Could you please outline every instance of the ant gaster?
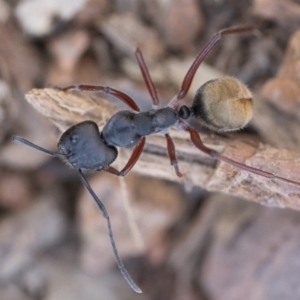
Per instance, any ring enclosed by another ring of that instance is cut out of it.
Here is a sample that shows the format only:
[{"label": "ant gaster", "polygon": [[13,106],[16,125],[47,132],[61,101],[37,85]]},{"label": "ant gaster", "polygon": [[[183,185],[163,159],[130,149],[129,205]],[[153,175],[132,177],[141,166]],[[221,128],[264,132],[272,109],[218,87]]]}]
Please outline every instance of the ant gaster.
[{"label": "ant gaster", "polygon": [[[170,161],[178,176],[182,176],[177,162],[174,144],[168,130],[172,128],[189,132],[192,143],[201,151],[213,157],[236,167],[261,176],[274,179],[279,179],[293,184],[300,185],[299,183],[256,168],[251,167],[231,159],[204,145],[197,131],[188,124],[187,120],[191,117],[197,117],[203,126],[218,132],[233,131],[243,128],[251,119],[253,112],[252,95],[246,86],[235,78],[229,77],[209,81],[198,89],[191,107],[181,104],[189,89],[197,69],[210,51],[223,35],[253,31],[253,27],[248,26],[223,29],[214,35],[204,48],[197,56],[187,73],[183,81],[180,92],[172,99],[166,107],[158,108],[159,99],[141,52],[138,48],[135,54],[145,82],[152,99],[154,107],[150,111],[141,112],[134,100],[126,94],[118,90],[109,87],[89,85],[73,85],[63,89],[63,91],[77,90],[82,91],[100,91],[114,96],[129,106],[133,111],[126,110],[120,111],[113,115],[100,133],[97,124],[92,121],[84,121],[73,126],[63,133],[58,143],[58,152],[49,151],[34,144],[16,135],[13,139],[16,143],[21,143],[63,160],[69,165],[79,171],[79,175],[83,183],[93,197],[107,221],[109,236],[119,269],[128,283],[136,292],[141,293],[141,291],[128,274],[118,254],[113,235],[109,216],[105,207],[90,186],[84,175],[85,172],[103,170],[119,176],[125,176],[132,168],[137,161],[144,147],[146,136],[159,132],[165,136],[167,143],[167,150]],[[120,171],[110,166],[117,157],[118,152],[116,147],[134,147],[132,154],[124,168]]]}]

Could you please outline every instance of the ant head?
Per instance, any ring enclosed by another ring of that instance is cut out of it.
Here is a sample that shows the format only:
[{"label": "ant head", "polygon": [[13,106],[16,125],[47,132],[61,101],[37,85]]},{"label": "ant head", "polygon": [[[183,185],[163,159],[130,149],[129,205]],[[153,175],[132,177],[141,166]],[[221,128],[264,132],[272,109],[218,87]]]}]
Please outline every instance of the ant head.
[{"label": "ant head", "polygon": [[201,120],[202,124],[210,129],[218,132],[233,131],[243,128],[251,119],[253,115],[253,98],[251,93],[247,87],[241,82],[235,78],[231,77],[226,77],[219,79],[215,79],[207,82],[199,88],[194,98],[194,101],[192,107],[192,111],[195,117]]},{"label": "ant head", "polygon": [[76,169],[80,169],[84,172],[89,171],[98,171],[110,165],[116,158],[118,153],[115,147],[107,145],[103,140],[100,135],[98,127],[96,123],[92,121],[84,121],[69,128],[61,137],[58,143],[59,154],[60,153],[64,155],[64,161]]}]

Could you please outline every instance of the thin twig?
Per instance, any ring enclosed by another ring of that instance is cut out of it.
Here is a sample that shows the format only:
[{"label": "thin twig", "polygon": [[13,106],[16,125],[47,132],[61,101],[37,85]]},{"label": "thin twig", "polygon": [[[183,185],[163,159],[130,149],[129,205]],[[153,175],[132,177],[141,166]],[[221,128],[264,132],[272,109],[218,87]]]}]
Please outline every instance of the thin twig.
[{"label": "thin twig", "polygon": [[[187,133],[172,130],[171,134],[174,140],[180,167],[184,175],[183,179],[178,178],[170,164],[166,152],[165,137],[158,135],[147,137],[147,143],[143,154],[133,169],[134,172],[149,176],[196,185],[211,191],[217,191],[241,197],[251,201],[266,205],[278,207],[287,207],[300,210],[300,187],[277,180],[272,180],[240,170],[225,163],[221,163],[202,153],[193,146]],[[118,107],[106,100],[99,98],[94,98],[86,94],[76,94],[53,89],[35,89],[26,94],[26,99],[41,113],[48,118],[62,131],[74,124],[83,120],[92,119],[99,125],[100,130],[113,113],[117,111]],[[255,142],[242,133],[234,134],[224,137],[213,134],[202,133],[201,136],[204,143],[228,156],[246,164],[300,182],[300,155],[286,150],[280,150]],[[130,153],[128,149],[128,157],[122,155],[120,164],[125,165]]]}]

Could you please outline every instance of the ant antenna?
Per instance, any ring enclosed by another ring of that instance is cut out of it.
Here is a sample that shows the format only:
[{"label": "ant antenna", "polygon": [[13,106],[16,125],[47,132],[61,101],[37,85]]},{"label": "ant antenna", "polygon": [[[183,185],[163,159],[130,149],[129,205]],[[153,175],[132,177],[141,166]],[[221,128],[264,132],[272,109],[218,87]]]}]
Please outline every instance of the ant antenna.
[{"label": "ant antenna", "polygon": [[[101,211],[103,216],[107,221],[107,225],[109,233],[110,240],[113,250],[118,267],[124,278],[133,290],[138,293],[142,293],[141,289],[138,287],[128,273],[118,253],[117,249],[113,235],[112,228],[109,216],[107,211],[104,205],[100,200],[92,189],[85,177],[81,169],[78,169],[80,178],[82,182],[96,202]],[[17,136],[13,136],[13,141],[17,143],[25,145],[47,154],[61,159],[66,159],[65,155],[60,153],[48,150],[41,147],[21,137]]]},{"label": "ant antenna", "polygon": [[30,147],[54,157],[61,158],[62,160],[66,156],[60,153],[48,150],[41,147],[19,136],[13,136],[12,141],[19,144],[23,144]]},{"label": "ant antenna", "polygon": [[107,225],[109,233],[110,240],[116,260],[118,266],[120,270],[120,271],[127,282],[134,291],[138,293],[142,293],[141,289],[138,287],[128,273],[118,253],[117,249],[113,235],[112,228],[109,216],[107,211],[104,205],[92,189],[85,177],[81,169],[77,170],[79,171],[80,179],[94,199],[102,213],[103,217],[107,220]]}]

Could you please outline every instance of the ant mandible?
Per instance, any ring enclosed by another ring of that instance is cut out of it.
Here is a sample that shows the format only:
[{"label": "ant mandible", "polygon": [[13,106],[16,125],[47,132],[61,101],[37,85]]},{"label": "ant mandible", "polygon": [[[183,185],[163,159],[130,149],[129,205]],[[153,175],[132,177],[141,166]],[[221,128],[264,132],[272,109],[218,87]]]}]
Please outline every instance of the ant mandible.
[{"label": "ant mandible", "polygon": [[[242,128],[252,119],[253,111],[252,94],[244,84],[232,77],[228,77],[208,81],[198,89],[191,107],[181,104],[189,89],[197,69],[211,50],[223,35],[254,31],[252,26],[226,28],[216,33],[197,56],[187,73],[183,81],[180,92],[172,99],[166,107],[159,108],[159,99],[141,51],[137,49],[135,54],[145,82],[152,99],[154,107],[150,110],[141,113],[138,106],[132,98],[126,94],[113,88],[95,85],[73,85],[61,90],[66,91],[76,90],[81,91],[100,91],[114,96],[129,106],[134,111],[124,110],[118,112],[111,117],[100,134],[97,124],[92,121],[84,121],[71,127],[63,133],[58,143],[58,152],[50,151],[34,144],[18,136],[13,136],[13,141],[24,144],[50,155],[61,159],[69,165],[79,171],[80,179],[96,202],[107,222],[110,240],[118,266],[122,274],[132,289],[141,294],[141,291],[126,270],[119,256],[114,239],[109,216],[105,207],[90,186],[84,175],[85,172],[102,170],[120,176],[125,176],[133,167],[139,158],[145,144],[146,136],[155,133],[162,133],[166,138],[168,155],[177,175],[182,176],[178,166],[173,140],[169,134],[169,129],[173,128],[189,132],[192,143],[201,151],[217,159],[249,172],[268,178],[282,180],[293,184],[300,185],[299,183],[256,168],[251,167],[222,155],[218,152],[205,146],[202,142],[199,133],[186,122],[192,116],[198,118],[203,126],[217,132],[235,131]],[[132,154],[124,168],[120,172],[111,166],[117,157],[118,153],[117,147],[134,148]]]}]

